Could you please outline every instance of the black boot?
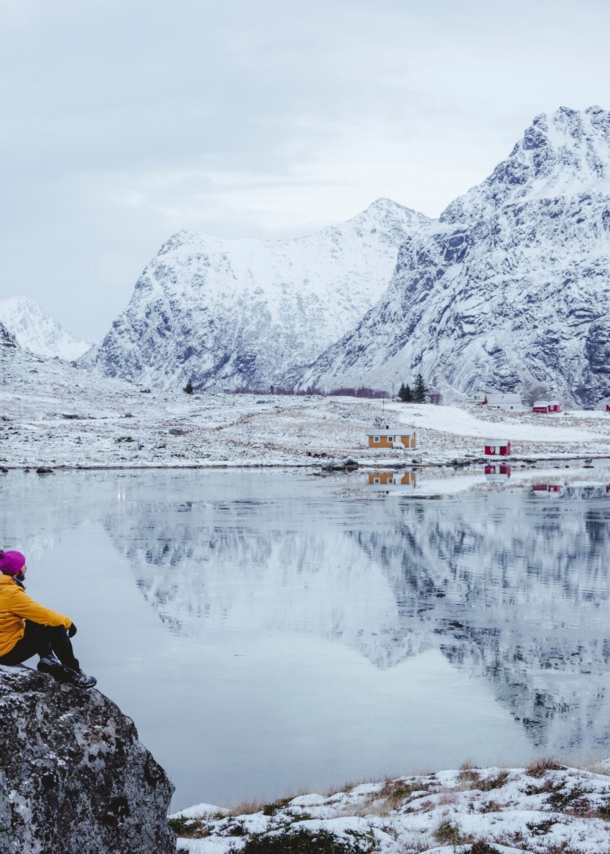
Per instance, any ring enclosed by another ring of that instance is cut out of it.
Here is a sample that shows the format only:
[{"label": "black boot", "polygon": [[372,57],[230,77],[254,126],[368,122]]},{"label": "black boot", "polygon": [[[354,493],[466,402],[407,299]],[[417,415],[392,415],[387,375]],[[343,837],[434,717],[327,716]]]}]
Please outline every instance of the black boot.
[{"label": "black boot", "polygon": [[49,674],[58,682],[65,683],[72,681],[70,675],[73,671],[61,664],[58,658],[51,652],[40,659],[37,666],[38,671]]},{"label": "black boot", "polygon": [[68,680],[71,684],[84,689],[91,689],[97,684],[97,680],[95,677],[85,674],[82,669],[74,670],[70,668],[65,668],[69,675]]}]

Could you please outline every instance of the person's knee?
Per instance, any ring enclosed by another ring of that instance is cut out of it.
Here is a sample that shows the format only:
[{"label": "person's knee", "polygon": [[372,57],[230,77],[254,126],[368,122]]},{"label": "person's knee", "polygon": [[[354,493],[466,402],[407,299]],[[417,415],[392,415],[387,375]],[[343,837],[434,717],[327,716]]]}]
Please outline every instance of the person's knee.
[{"label": "person's knee", "polygon": [[67,638],[67,632],[64,626],[41,626],[40,629],[39,636],[40,640],[46,643],[59,643],[64,642]]},{"label": "person's knee", "polygon": [[46,626],[45,628],[51,633],[55,636],[62,636],[67,635],[67,629],[62,625],[57,626]]}]

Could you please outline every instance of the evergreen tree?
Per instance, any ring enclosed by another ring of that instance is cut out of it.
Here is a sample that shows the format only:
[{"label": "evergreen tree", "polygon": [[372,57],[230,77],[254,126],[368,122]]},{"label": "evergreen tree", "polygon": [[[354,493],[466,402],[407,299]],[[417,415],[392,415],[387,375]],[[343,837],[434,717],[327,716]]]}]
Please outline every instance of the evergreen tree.
[{"label": "evergreen tree", "polygon": [[194,391],[191,379],[189,379],[186,386],[185,386],[183,390],[188,394],[193,394],[193,390]]},{"label": "evergreen tree", "polygon": [[426,395],[427,389],[424,382],[423,377],[421,373],[419,373],[416,380],[415,388],[413,396],[414,401],[420,403],[424,403],[426,399]]},{"label": "evergreen tree", "polygon": [[403,383],[400,388],[398,394],[399,397],[402,402],[409,402],[409,403],[413,401],[413,394],[408,384],[406,385]]}]

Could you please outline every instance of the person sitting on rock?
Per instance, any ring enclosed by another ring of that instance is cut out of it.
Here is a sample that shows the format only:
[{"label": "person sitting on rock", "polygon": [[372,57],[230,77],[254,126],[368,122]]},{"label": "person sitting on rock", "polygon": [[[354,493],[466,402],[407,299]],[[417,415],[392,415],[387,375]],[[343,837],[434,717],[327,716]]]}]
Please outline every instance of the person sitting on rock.
[{"label": "person sitting on rock", "polygon": [[36,669],[54,677],[57,681],[70,683],[85,689],[92,688],[98,680],[83,673],[74,654],[70,638],[76,634],[76,627],[70,618],[40,605],[27,595],[23,583],[27,571],[26,560],[22,553],[14,550],[0,551],[0,665],[18,665],[37,654],[41,657]]}]

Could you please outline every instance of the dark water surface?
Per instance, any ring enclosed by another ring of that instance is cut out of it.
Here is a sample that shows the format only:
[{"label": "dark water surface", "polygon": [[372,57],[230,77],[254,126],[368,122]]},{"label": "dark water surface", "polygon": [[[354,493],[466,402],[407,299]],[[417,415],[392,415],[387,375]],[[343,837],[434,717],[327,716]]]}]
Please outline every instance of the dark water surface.
[{"label": "dark water surface", "polygon": [[77,651],[85,670],[97,675],[100,688],[136,721],[141,737],[176,783],[175,808],[199,802],[232,803],[244,798],[269,797],[394,773],[454,767],[462,762],[520,764],[541,753],[582,760],[610,755],[610,501],[601,490],[570,490],[547,502],[527,489],[426,500],[342,491],[346,478],[322,479],[294,471],[60,472],[46,478],[14,471],[0,479],[0,546],[21,548],[28,556],[28,592],[36,599],[71,616],[78,627]]}]

